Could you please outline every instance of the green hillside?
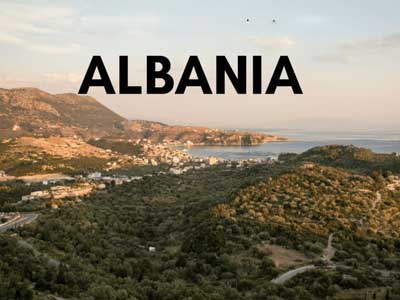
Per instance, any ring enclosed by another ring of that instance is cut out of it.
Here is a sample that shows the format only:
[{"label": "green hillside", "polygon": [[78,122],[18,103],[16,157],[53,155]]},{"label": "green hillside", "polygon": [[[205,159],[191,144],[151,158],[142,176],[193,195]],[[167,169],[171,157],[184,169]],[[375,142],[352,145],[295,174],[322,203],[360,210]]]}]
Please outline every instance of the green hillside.
[{"label": "green hillside", "polygon": [[[223,165],[187,173],[181,176],[171,175],[153,176],[95,193],[79,202],[68,200],[60,210],[37,208],[41,215],[35,223],[17,230],[18,236],[2,235],[0,241],[8,253],[0,258],[1,299],[22,299],[17,289],[40,300],[45,295],[58,295],[66,299],[116,300],[123,299],[155,300],[196,299],[221,299],[242,300],[259,299],[280,300],[359,299],[375,289],[386,295],[389,290],[394,300],[400,292],[400,248],[398,218],[399,189],[391,191],[386,188],[392,177],[359,175],[339,168],[307,164],[298,166],[288,163],[259,164],[244,168],[234,168]],[[318,266],[313,270],[297,276],[283,285],[275,284],[271,280],[291,269],[310,264]],[[337,250],[332,260],[333,269],[321,260],[330,233],[335,233],[332,246]],[[15,238],[24,240],[45,256],[19,251]],[[50,258],[61,263],[57,266],[49,267]],[[372,209],[378,191],[382,197]],[[7,198],[14,193],[7,189]]]}]

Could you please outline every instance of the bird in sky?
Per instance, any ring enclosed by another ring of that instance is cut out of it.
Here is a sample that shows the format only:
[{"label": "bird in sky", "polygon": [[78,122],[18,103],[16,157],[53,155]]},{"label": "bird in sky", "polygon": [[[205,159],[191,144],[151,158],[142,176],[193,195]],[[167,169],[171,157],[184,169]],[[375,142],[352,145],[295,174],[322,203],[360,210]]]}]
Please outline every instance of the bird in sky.
[{"label": "bird in sky", "polygon": [[[272,19],[272,23],[274,24],[278,22],[277,21],[276,19]],[[246,18],[246,23],[250,23],[250,19],[248,18]]]}]

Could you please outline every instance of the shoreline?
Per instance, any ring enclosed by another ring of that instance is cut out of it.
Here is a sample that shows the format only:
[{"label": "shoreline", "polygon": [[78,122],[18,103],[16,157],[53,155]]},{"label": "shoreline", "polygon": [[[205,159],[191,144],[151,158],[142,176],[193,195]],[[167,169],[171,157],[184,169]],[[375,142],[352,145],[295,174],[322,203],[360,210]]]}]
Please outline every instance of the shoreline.
[{"label": "shoreline", "polygon": [[243,145],[245,144],[191,144],[189,147],[186,143],[180,144],[170,144],[167,146],[174,147],[183,147],[188,149],[192,148],[211,147],[255,147],[273,143],[297,142],[298,140],[280,137],[278,137],[284,140],[276,140],[266,141],[262,143]]},{"label": "shoreline", "polygon": [[315,147],[328,146],[326,145],[353,146],[370,150],[376,153],[387,154],[396,153],[396,155],[400,155],[400,141],[394,141],[390,140],[382,142],[381,140],[361,140],[357,139],[337,140],[326,140],[322,141],[318,140],[313,141],[301,139],[287,139],[289,140],[272,142],[255,145],[241,146],[221,145],[206,145],[187,147],[180,147],[181,150],[185,149],[189,154],[198,157],[205,157],[212,156],[219,157],[230,160],[237,160],[253,158],[261,158],[271,156],[276,157],[283,153],[290,153],[299,154]]},{"label": "shoreline", "polygon": [[253,148],[269,144],[274,144],[292,142],[298,142],[301,140],[289,139],[285,140],[270,141],[262,143],[248,145],[236,144],[195,144],[188,146],[185,144],[172,144],[167,146],[178,148],[190,149],[193,148],[207,148],[218,147],[225,148],[223,147],[229,148],[227,147],[244,148]]}]

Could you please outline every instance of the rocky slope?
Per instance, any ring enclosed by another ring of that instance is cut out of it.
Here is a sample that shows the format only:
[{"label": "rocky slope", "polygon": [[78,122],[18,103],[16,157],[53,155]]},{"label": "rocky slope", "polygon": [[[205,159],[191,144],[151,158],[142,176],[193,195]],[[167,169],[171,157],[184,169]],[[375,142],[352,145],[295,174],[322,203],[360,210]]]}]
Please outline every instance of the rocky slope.
[{"label": "rocky slope", "polygon": [[90,97],[83,97],[72,94],[63,94],[53,95],[34,88],[23,88],[19,89],[0,89],[0,137],[27,136],[69,136],[78,135],[83,137],[100,136],[121,132],[121,124],[124,120],[123,118],[102,105],[94,99]]},{"label": "rocky slope", "polygon": [[[191,160],[191,156],[184,152],[164,145],[147,143],[143,142],[137,143],[133,141],[124,140],[120,141],[102,140],[93,140],[85,141],[81,139],[77,139],[65,137],[19,137],[7,139],[0,141],[0,170],[8,175],[13,175],[17,176],[39,174],[55,173],[78,174],[96,171],[109,171],[117,169],[129,169],[133,167],[141,166],[165,164],[170,165],[174,164],[185,163]],[[3,175],[0,179],[6,179]]]},{"label": "rocky slope", "polygon": [[84,97],[73,94],[61,94],[53,95],[35,88],[20,88],[16,89],[0,89],[0,138],[27,136],[45,137],[52,136],[72,137],[76,136],[86,139],[107,136],[140,139],[147,139],[153,142],[164,142],[181,144],[188,143],[210,145],[254,145],[266,142],[284,140],[281,138],[263,134],[235,131],[211,129],[205,127],[171,126],[155,122],[145,121],[130,121],[113,112],[91,97]]}]

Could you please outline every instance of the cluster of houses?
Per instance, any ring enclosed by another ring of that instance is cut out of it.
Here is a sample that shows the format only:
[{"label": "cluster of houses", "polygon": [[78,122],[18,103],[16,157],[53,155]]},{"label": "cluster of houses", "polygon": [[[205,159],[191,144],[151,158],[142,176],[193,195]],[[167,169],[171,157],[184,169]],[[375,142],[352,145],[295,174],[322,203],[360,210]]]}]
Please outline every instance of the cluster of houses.
[{"label": "cluster of houses", "polygon": [[26,201],[42,199],[55,199],[55,200],[59,199],[77,197],[85,196],[91,193],[94,189],[94,185],[87,183],[82,183],[84,184],[79,184],[75,186],[54,186],[49,189],[31,192],[29,195],[25,195],[21,197],[21,201]]},{"label": "cluster of houses", "polygon": [[223,161],[225,160],[215,157],[208,157],[207,159],[199,158],[193,158],[192,161],[193,164],[187,165],[185,165],[182,163],[174,165],[169,169],[169,173],[176,175],[180,175],[185,173],[191,170],[198,170],[206,168],[208,166],[216,165],[217,164],[225,162]]},{"label": "cluster of houses", "polygon": [[[27,195],[21,197],[21,202],[44,199],[43,200],[49,199],[54,200],[68,198],[79,198],[90,194],[96,190],[101,190],[106,188],[107,184],[120,185],[134,181],[143,179],[143,177],[150,177],[154,175],[148,174],[144,176],[128,176],[124,175],[112,176],[104,175],[100,172],[93,172],[84,177],[83,175],[79,175],[74,178],[70,177],[61,179],[62,182],[67,181],[74,180],[78,182],[77,184],[69,185],[56,185],[44,190],[34,191]],[[169,169],[169,173],[179,175],[191,170],[196,170],[207,167],[207,164],[201,159],[195,160],[202,163],[195,166],[183,166],[179,164]],[[54,184],[60,182],[56,180],[48,180],[47,178],[42,180],[42,185]],[[166,172],[160,171],[158,175],[166,174]],[[213,164],[215,160],[211,160],[211,164]]]},{"label": "cluster of houses", "polygon": [[[97,190],[101,190],[105,189],[107,184],[121,185],[122,184],[131,182],[135,180],[140,180],[144,178],[141,176],[127,176],[123,175],[119,176],[103,176],[101,172],[93,172],[84,177],[81,174],[73,179],[79,182],[77,184],[69,185],[56,185],[44,190],[34,191],[27,195],[21,196],[21,201],[44,200],[48,199],[53,200],[58,200],[66,198],[77,198],[81,197],[86,196]],[[50,183],[56,183],[56,181],[51,181],[45,180],[41,183],[44,185],[48,185]],[[145,176],[151,176],[150,174]]]},{"label": "cluster of houses", "polygon": [[107,186],[104,184],[109,184],[120,185],[134,181],[143,179],[143,177],[141,176],[129,176],[125,175],[111,176],[103,176],[101,172],[94,172],[87,175],[86,179],[93,182],[101,182],[99,181],[103,182],[97,185],[98,190],[99,189],[103,189]]},{"label": "cluster of houses", "polygon": [[225,167],[230,168],[242,168],[247,167],[251,165],[262,163],[275,163],[278,159],[275,157],[267,157],[266,159],[260,158],[252,158],[244,160],[234,161],[225,160],[220,158],[214,157],[211,156],[205,159],[201,158],[197,158],[193,159],[194,164],[192,165],[174,166],[169,169],[169,173],[176,175],[180,175],[192,170],[198,170],[206,168],[207,166],[211,166],[215,165],[224,164]]},{"label": "cluster of houses", "polygon": [[[134,165],[143,166],[151,165],[152,166],[157,166],[161,164],[174,165],[183,164],[192,162],[192,156],[185,151],[184,151],[170,147],[171,146],[169,143],[157,144],[152,144],[151,140],[144,139],[140,139],[136,141],[129,140],[129,142],[135,143],[141,147],[141,154],[137,155],[124,155],[122,157],[119,153],[120,158],[116,161],[108,162],[106,172],[118,168],[126,163],[130,163]],[[113,151],[107,148],[106,153],[112,157],[113,157]]]},{"label": "cluster of houses", "polygon": [[[28,185],[32,183],[41,183],[45,186],[51,184],[49,188],[44,190],[34,191],[29,194],[21,197],[21,202],[41,199],[56,200],[67,198],[77,198],[86,196],[97,190],[101,190],[106,188],[107,184],[116,185],[120,185],[137,180],[141,180],[145,177],[153,176],[151,173],[144,176],[131,176],[123,175],[105,176],[100,172],[93,172],[86,176],[80,175],[73,177],[67,176],[60,174],[54,174],[31,176],[27,176],[23,179]],[[176,175],[180,175],[190,171],[203,169],[214,165],[223,164],[228,168],[236,167],[238,168],[245,167],[249,165],[267,161],[275,161],[272,159],[251,159],[233,162],[224,160],[216,157],[200,158],[194,158],[187,154],[182,156],[165,156],[169,161],[170,166],[168,173]],[[65,185],[54,185],[57,184],[71,182],[71,181],[76,183]],[[163,148],[156,144],[152,151]],[[168,172],[160,171],[157,175],[165,174]],[[0,172],[0,176],[5,176],[5,172]],[[182,150],[177,153],[185,153]]]},{"label": "cluster of houses", "polygon": [[175,165],[189,163],[193,160],[192,156],[185,151],[183,151],[169,147],[167,144],[151,144],[151,141],[144,140],[144,144],[142,144],[143,156],[142,160],[143,164],[147,165],[151,164],[151,165],[155,166],[159,164]]}]

